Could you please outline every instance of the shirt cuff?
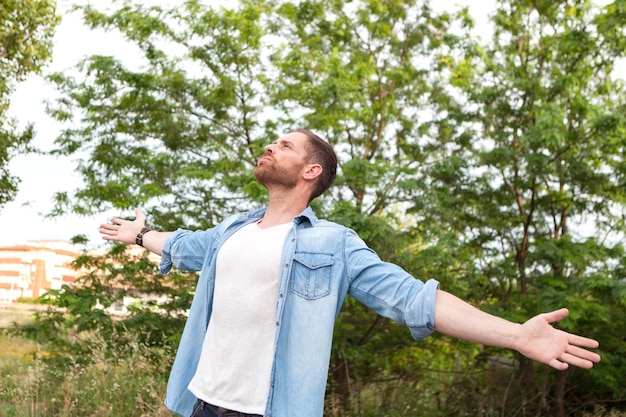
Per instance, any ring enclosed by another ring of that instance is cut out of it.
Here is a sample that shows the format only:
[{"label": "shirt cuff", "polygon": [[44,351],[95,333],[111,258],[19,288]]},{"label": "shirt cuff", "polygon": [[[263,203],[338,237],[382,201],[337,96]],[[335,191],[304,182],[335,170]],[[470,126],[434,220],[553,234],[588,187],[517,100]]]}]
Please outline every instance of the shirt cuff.
[{"label": "shirt cuff", "polygon": [[415,311],[413,317],[418,318],[419,322],[415,323],[407,324],[412,336],[416,340],[420,340],[430,335],[435,329],[435,308],[436,294],[439,287],[439,282],[433,279],[424,282],[424,286],[421,291],[414,304],[417,311]]}]

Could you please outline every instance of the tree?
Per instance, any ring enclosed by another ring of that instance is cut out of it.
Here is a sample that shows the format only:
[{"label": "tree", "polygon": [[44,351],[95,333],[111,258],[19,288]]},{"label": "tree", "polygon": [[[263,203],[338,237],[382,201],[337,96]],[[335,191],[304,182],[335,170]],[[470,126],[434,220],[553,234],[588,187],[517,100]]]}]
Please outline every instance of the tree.
[{"label": "tree", "polygon": [[[321,0],[296,3],[282,2],[278,10],[281,19],[275,20],[276,31],[285,42],[271,57],[279,72],[273,91],[282,114],[302,113],[306,125],[323,133],[333,144],[340,158],[341,174],[326,207],[330,218],[356,230],[384,259],[400,264],[415,275],[427,278],[416,265],[415,255],[428,241],[428,237],[409,227],[404,211],[411,197],[413,184],[423,179],[421,165],[431,151],[430,147],[409,142],[425,137],[430,115],[439,113],[453,102],[444,88],[445,81],[433,76],[439,66],[440,56],[446,56],[461,40],[450,31],[453,24],[471,24],[465,9],[455,14],[433,12],[428,2],[402,1],[347,2]],[[429,367],[430,355],[423,355],[425,343],[420,344],[421,355],[414,349],[400,349],[398,340],[411,344],[405,329],[379,317],[359,304],[349,299],[337,323],[331,368],[331,403],[340,403],[339,408],[358,415],[369,408],[363,401],[364,386],[385,393],[377,397],[384,403],[393,403],[394,394],[408,385],[420,390],[428,384],[422,369]],[[421,414],[429,408],[429,399],[414,402]],[[400,389],[392,381],[401,380]]]},{"label": "tree", "polygon": [[14,155],[31,151],[29,145],[34,135],[33,125],[28,125],[20,132],[16,126],[16,121],[8,118],[7,113],[11,95],[17,83],[25,79],[28,74],[40,72],[44,65],[50,60],[52,52],[52,39],[56,26],[60,19],[55,10],[55,2],[48,0],[4,0],[0,6],[0,207],[13,199],[18,189],[19,179],[11,175],[8,168],[8,163]]},{"label": "tree", "polygon": [[[418,114],[430,109],[429,63],[435,63],[435,52],[456,40],[446,35],[452,16],[434,14],[427,5],[416,2],[360,3],[353,9],[348,2],[316,1],[278,3],[276,11],[262,1],[243,1],[237,9],[214,9],[192,0],[171,11],[127,5],[107,14],[88,7],[84,9],[86,21],[93,26],[119,31],[136,46],[146,67],[132,71],[112,57],[91,57],[83,63],[85,83],[61,74],[52,76],[65,98],[54,112],[55,117],[74,122],[58,139],[59,152],[87,151],[91,156],[79,166],[88,186],[72,198],[59,193],[57,210],[99,211],[111,206],[126,210],[137,205],[147,206],[150,219],[163,228],[210,226],[229,214],[265,197],[250,175],[262,145],[276,137],[276,132],[304,124],[330,137],[342,158],[342,175],[334,193],[320,202],[318,208],[343,223],[356,229],[387,259],[394,260],[412,234],[393,233],[395,206],[404,201],[402,183],[415,174],[419,159],[408,159],[402,146],[419,129]],[[341,325],[333,368],[340,403],[358,404],[359,390],[350,390],[351,380],[368,380],[377,365],[347,360],[374,337],[390,329],[406,337],[406,331],[376,317],[355,304],[346,310],[345,323],[363,323],[348,333]]]},{"label": "tree", "polygon": [[[624,220],[626,172],[624,161],[626,130],[624,82],[614,75],[614,62],[626,55],[624,31],[614,26],[626,10],[624,2],[617,1],[597,10],[589,0],[558,2],[501,1],[492,19],[495,28],[494,37],[485,45],[468,38],[466,52],[450,65],[450,78],[460,103],[457,111],[437,120],[432,129],[443,145],[428,175],[430,183],[413,208],[428,221],[448,226],[459,242],[456,259],[464,259],[465,273],[475,282],[472,296],[486,310],[516,319],[567,304],[573,313],[562,325],[567,330],[596,335],[602,342],[605,358],[623,374],[625,369],[623,341],[624,323],[616,317],[624,315],[624,242],[626,227]],[[565,416],[601,397],[593,390],[593,400],[582,386],[613,380],[612,371],[602,367],[584,374],[574,370],[562,373],[549,373],[519,356],[519,377],[515,383],[529,415]],[[519,406],[505,405],[510,415]],[[617,399],[611,395],[602,399],[610,401]]]},{"label": "tree", "polygon": [[[400,264],[419,278],[437,277],[444,287],[483,308],[517,321],[564,304],[572,307],[572,317],[562,326],[609,342],[604,352],[616,368],[576,375],[582,386],[567,385],[570,373],[558,374],[504,352],[437,337],[413,345],[405,329],[377,317],[350,299],[338,320],[329,381],[328,407],[346,415],[364,415],[383,404],[399,416],[403,413],[427,415],[482,415],[577,413],[583,402],[620,398],[619,373],[623,370],[620,317],[624,313],[621,211],[623,207],[623,86],[610,77],[610,60],[623,55],[623,40],[615,27],[624,8],[618,1],[598,11],[585,2],[502,2],[495,16],[494,41],[485,46],[471,35],[472,21],[466,12],[435,14],[427,1],[366,1],[319,0],[265,2],[246,0],[228,8],[214,8],[189,0],[170,10],[124,3],[106,13],[88,5],[82,9],[87,24],[123,34],[144,60],[140,68],[130,68],[112,56],[90,56],[80,66],[81,79],[58,73],[51,77],[63,96],[51,114],[68,125],[57,140],[59,154],[88,154],[78,167],[86,186],[72,194],[58,193],[57,212],[93,213],[112,208],[131,211],[136,205],[144,206],[153,225],[162,229],[210,227],[232,212],[260,204],[266,198],[250,174],[263,145],[286,130],[303,124],[329,138],[339,155],[341,176],[330,193],[315,203],[320,214],[353,228],[385,259]],[[92,295],[66,292],[79,320],[62,322],[74,327],[101,313],[77,301],[96,298]],[[176,302],[163,313],[176,315],[192,286],[182,277]],[[112,279],[139,278],[142,272],[129,266],[104,275]],[[126,321],[129,332],[142,317],[157,319],[149,309],[139,309]],[[582,237],[575,230],[593,215],[597,229]],[[99,299],[113,300],[106,285],[97,285]],[[124,263],[119,247],[113,247],[116,262]],[[169,327],[167,339],[175,340],[176,324]]]}]

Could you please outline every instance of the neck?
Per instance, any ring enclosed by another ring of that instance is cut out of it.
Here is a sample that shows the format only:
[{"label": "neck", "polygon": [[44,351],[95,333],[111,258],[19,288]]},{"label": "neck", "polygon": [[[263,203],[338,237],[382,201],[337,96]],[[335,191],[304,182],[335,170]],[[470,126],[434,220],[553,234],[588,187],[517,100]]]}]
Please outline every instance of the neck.
[{"label": "neck", "polygon": [[308,200],[299,197],[290,193],[283,195],[278,195],[270,193],[268,205],[260,226],[263,228],[270,227],[290,222],[308,206]]}]

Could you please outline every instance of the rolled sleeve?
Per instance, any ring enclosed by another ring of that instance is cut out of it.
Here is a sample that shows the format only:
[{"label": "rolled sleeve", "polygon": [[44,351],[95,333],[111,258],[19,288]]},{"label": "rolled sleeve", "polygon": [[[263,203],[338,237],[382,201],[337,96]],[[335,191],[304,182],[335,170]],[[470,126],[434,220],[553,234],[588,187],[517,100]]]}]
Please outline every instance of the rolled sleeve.
[{"label": "rolled sleeve", "polygon": [[349,293],[361,302],[374,310],[379,314],[407,326],[416,340],[424,338],[432,333],[435,329],[435,308],[436,292],[440,283],[433,279],[424,282],[415,278],[399,266],[382,261],[375,252],[368,248],[364,242],[350,231],[347,236],[345,248],[345,264],[350,282]]},{"label": "rolled sleeve", "polygon": [[432,279],[425,282],[423,287],[414,298],[406,316],[406,325],[410,330],[412,337],[416,340],[422,339],[430,335],[435,329],[435,308],[436,294],[439,287],[438,281]]},{"label": "rolled sleeve", "polygon": [[199,271],[201,270],[210,246],[210,241],[212,234],[212,230],[196,231],[191,231],[183,229],[178,229],[165,240],[162,250],[162,258],[159,266],[161,274],[167,274],[171,269],[174,266],[181,270],[190,271]]},{"label": "rolled sleeve", "polygon": [[160,274],[165,275],[170,271],[172,267],[171,258],[166,259],[165,256],[161,259],[161,261],[159,265],[160,269]]},{"label": "rolled sleeve", "polygon": [[167,274],[173,267],[172,256],[172,250],[173,242],[177,241],[181,235],[189,233],[189,232],[183,229],[178,229],[169,236],[168,236],[164,243],[162,250],[161,260],[159,265],[160,269],[160,273],[163,275]]}]

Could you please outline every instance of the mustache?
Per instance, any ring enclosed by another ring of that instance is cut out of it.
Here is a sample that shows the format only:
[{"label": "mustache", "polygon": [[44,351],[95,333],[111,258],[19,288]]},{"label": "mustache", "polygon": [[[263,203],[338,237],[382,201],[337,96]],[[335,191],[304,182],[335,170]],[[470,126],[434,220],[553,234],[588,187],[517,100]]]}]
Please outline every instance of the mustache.
[{"label": "mustache", "polygon": [[265,158],[269,158],[269,159],[273,160],[273,157],[271,153],[270,152],[266,152],[264,153],[258,157],[256,161],[257,165],[261,160]]}]

